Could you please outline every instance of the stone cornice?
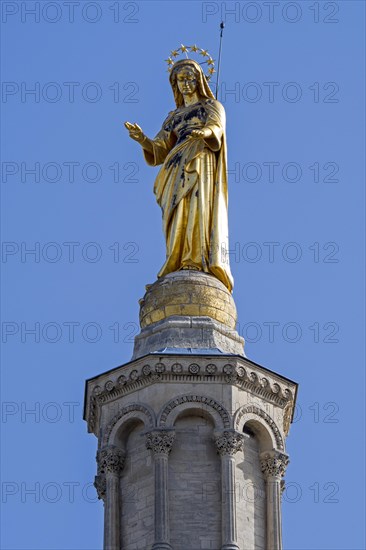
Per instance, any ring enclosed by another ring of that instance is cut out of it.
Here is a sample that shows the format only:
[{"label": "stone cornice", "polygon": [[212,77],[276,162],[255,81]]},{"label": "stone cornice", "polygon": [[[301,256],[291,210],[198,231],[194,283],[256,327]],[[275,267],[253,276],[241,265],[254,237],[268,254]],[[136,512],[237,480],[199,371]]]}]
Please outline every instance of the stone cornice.
[{"label": "stone cornice", "polygon": [[112,401],[122,396],[156,383],[187,383],[191,382],[207,384],[224,383],[233,385],[265,399],[269,402],[286,410],[287,424],[289,425],[295,399],[297,384],[245,359],[238,356],[214,356],[172,355],[160,356],[155,354],[141,358],[87,381],[85,412],[89,432],[98,433],[100,409],[101,405]]}]

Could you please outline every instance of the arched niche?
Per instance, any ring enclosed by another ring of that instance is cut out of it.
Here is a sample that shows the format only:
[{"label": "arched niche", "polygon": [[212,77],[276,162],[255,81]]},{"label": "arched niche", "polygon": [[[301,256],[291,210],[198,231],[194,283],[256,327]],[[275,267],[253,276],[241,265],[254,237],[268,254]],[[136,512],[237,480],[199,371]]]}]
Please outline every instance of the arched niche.
[{"label": "arched niche", "polygon": [[116,414],[107,425],[102,436],[102,446],[115,445],[122,449],[125,449],[126,442],[131,432],[138,424],[143,423],[145,430],[153,429],[156,425],[156,419],[154,411],[149,407],[140,403],[136,403],[125,407]]},{"label": "arched niche", "polygon": [[234,427],[237,431],[242,432],[248,431],[254,433],[259,441],[260,451],[269,451],[273,449],[284,451],[284,442],[280,431],[274,420],[261,408],[255,405],[242,406],[235,414],[234,419]]}]

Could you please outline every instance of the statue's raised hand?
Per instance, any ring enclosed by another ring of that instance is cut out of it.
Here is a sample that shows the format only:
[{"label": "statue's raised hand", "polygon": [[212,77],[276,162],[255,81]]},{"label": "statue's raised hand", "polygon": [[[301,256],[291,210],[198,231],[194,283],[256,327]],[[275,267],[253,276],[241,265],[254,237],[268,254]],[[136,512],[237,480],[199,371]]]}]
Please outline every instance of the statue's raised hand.
[{"label": "statue's raised hand", "polygon": [[141,128],[137,123],[133,123],[125,122],[124,124],[127,129],[129,132],[129,136],[136,141],[140,143],[144,142],[145,136]]}]

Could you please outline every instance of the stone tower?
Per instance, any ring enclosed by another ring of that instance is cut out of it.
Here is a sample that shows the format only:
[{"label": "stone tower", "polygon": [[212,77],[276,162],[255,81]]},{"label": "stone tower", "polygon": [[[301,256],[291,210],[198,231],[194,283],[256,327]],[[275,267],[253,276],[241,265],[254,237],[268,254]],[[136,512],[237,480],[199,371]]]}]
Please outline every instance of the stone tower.
[{"label": "stone tower", "polygon": [[281,495],[288,458],[285,443],[295,404],[297,384],[247,359],[244,353],[244,341],[236,332],[236,310],[232,295],[218,279],[204,272],[187,269],[171,273],[149,286],[140,304],[140,333],[135,339],[133,356],[130,362],[86,381],[85,416],[90,431],[98,438],[96,489],[104,502],[104,550],[278,550],[282,549],[281,526]]}]

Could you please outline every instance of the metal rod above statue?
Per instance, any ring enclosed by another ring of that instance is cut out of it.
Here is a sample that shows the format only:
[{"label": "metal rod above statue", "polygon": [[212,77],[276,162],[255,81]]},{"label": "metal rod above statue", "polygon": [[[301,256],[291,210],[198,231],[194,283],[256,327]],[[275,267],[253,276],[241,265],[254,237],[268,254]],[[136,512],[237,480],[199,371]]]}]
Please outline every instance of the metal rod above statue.
[{"label": "metal rod above statue", "polygon": [[[228,192],[225,123],[225,111],[220,102],[215,99],[208,82],[214,71],[214,62],[208,52],[194,45],[189,47],[182,45],[177,49],[172,51],[168,61],[169,78],[177,108],[170,112],[164,121],[160,130],[153,140],[148,138],[138,124],[126,122],[125,126],[129,132],[130,137],[141,144],[146,162],[153,166],[162,165],[154,184],[154,191],[158,203],[162,209],[163,229],[166,241],[166,260],[157,277],[162,277],[172,272],[187,269],[202,271],[216,277],[232,292],[233,280],[230,269],[228,249]],[[187,56],[188,52],[204,57],[202,63],[190,58],[176,59],[181,54]],[[205,63],[209,66],[208,75],[204,75],[201,65]]]},{"label": "metal rod above statue", "polygon": [[215,96],[217,100],[219,87],[220,72],[221,64],[222,46],[223,32],[225,25],[223,21],[222,21],[220,25],[220,42],[219,51],[218,66],[217,75],[216,88],[216,92]]}]

